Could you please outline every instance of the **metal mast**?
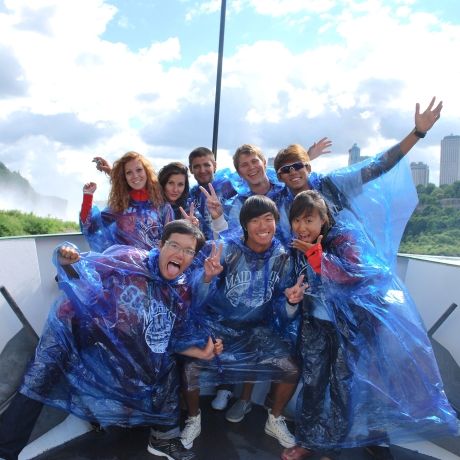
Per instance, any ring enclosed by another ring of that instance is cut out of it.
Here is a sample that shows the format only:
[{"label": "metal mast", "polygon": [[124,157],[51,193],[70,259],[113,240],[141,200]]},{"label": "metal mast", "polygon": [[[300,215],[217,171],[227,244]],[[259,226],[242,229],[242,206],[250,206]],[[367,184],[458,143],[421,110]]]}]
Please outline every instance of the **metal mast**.
[{"label": "metal mast", "polygon": [[213,132],[212,149],[215,159],[217,156],[218,133],[219,123],[220,99],[221,89],[222,65],[223,56],[224,40],[225,27],[226,7],[226,0],[222,0],[221,5],[220,29],[219,36],[218,63],[217,68],[216,87],[215,100],[214,119]]}]

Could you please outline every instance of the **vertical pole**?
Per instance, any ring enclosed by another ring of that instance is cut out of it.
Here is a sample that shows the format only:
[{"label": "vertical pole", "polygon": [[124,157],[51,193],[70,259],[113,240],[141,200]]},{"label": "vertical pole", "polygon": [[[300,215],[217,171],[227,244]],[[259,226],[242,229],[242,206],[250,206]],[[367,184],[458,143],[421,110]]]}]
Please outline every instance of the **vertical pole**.
[{"label": "vertical pole", "polygon": [[219,36],[218,63],[217,67],[216,86],[215,100],[214,119],[213,131],[212,150],[216,159],[217,157],[218,131],[219,125],[220,98],[221,90],[222,64],[223,57],[224,39],[225,28],[226,6],[226,0],[222,0],[221,5],[220,29]]}]

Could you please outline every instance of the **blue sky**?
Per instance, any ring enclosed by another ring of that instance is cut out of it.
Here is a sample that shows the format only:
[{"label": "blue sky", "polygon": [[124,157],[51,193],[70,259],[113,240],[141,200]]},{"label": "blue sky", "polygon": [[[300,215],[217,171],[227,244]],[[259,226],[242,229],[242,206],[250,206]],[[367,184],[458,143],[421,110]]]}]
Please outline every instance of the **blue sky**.
[{"label": "blue sky", "polygon": [[[108,194],[108,181],[94,170],[93,156],[102,155],[113,161],[130,149],[146,154],[157,169],[173,159],[183,161],[196,145],[211,146],[220,12],[220,1],[167,0],[0,0],[0,161],[26,177],[40,194],[63,196],[69,203],[66,217],[74,219],[78,214],[82,185],[91,179],[99,184],[96,199],[103,200]],[[333,141],[333,152],[315,162],[314,169],[324,172],[346,164],[348,150],[356,141],[364,155],[372,155],[396,143],[412,128],[415,103],[420,102],[424,108],[434,94],[445,102],[441,120],[409,155],[410,160],[428,162],[431,182],[438,184],[440,140],[447,134],[459,134],[460,106],[458,51],[460,47],[460,10],[453,1],[397,0],[228,0],[223,70],[218,159],[219,166],[231,166],[231,154],[241,143],[257,143],[269,157],[275,155],[278,149],[296,141],[307,146],[326,135]],[[1,197],[0,208],[18,207],[11,197]]]}]

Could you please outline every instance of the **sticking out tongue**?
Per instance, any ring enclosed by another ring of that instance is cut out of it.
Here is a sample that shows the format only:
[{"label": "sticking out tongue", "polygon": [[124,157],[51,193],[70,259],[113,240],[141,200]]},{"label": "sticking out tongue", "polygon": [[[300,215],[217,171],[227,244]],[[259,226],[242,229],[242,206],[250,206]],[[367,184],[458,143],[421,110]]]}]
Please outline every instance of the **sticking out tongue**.
[{"label": "sticking out tongue", "polygon": [[180,266],[176,263],[172,262],[169,262],[167,265],[167,271],[169,276],[174,277],[178,276],[180,270]]}]

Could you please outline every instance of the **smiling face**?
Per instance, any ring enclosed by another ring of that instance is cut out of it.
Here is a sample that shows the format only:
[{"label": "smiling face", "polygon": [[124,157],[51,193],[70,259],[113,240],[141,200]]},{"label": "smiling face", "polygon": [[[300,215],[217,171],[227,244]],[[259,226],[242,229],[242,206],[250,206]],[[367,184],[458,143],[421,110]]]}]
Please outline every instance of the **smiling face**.
[{"label": "smiling face", "polygon": [[247,181],[250,187],[255,186],[267,181],[266,170],[266,165],[264,161],[255,154],[256,153],[250,152],[252,153],[242,153],[239,158],[239,162],[237,172],[243,179]]},{"label": "smiling face", "polygon": [[173,280],[179,276],[189,267],[193,260],[197,242],[196,238],[191,234],[172,233],[164,243],[160,243],[160,253],[158,262],[161,275],[168,280]]},{"label": "smiling face", "polygon": [[147,176],[144,168],[140,160],[134,159],[127,162],[124,167],[124,172],[126,180],[129,186],[134,190],[140,190],[145,188],[147,180]]},{"label": "smiling face", "polygon": [[206,155],[204,156],[196,157],[191,161],[190,168],[191,171],[199,185],[203,186],[208,184],[212,182],[214,178],[214,174],[216,170],[216,163],[212,155]]},{"label": "smiling face", "polygon": [[246,229],[247,233],[246,245],[255,252],[260,253],[266,251],[271,245],[276,229],[276,220],[274,216],[270,211],[259,216],[250,219],[247,223]]},{"label": "smiling face", "polygon": [[182,174],[173,174],[169,176],[169,177],[164,187],[164,193],[166,198],[169,203],[175,203],[181,196],[184,191],[186,182],[186,177]]},{"label": "smiling face", "polygon": [[299,240],[309,243],[314,243],[317,239],[321,232],[322,227],[325,222],[321,217],[317,209],[313,209],[310,214],[303,214],[299,216],[294,218],[291,223],[293,232],[294,232]]},{"label": "smiling face", "polygon": [[300,161],[297,162],[284,164],[278,170],[277,174],[280,181],[284,182],[294,195],[302,191],[309,189],[308,181],[308,177],[311,169],[309,164],[305,164]]}]

